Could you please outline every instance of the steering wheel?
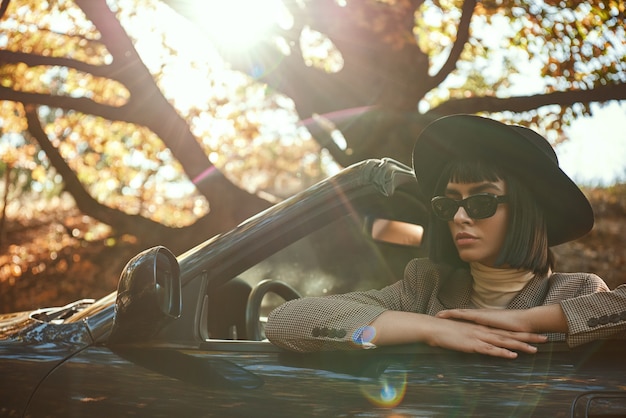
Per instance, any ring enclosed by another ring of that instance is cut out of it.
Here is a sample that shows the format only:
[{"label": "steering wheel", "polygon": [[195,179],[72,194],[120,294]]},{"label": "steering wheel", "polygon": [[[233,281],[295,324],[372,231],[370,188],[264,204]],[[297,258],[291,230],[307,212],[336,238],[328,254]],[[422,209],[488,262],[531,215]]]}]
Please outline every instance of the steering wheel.
[{"label": "steering wheel", "polygon": [[248,340],[262,341],[262,334],[260,324],[260,310],[262,301],[265,295],[270,292],[274,293],[280,296],[286,301],[300,298],[302,296],[293,287],[286,283],[281,281],[267,279],[260,282],[254,287],[249,295],[246,307],[246,328]]}]

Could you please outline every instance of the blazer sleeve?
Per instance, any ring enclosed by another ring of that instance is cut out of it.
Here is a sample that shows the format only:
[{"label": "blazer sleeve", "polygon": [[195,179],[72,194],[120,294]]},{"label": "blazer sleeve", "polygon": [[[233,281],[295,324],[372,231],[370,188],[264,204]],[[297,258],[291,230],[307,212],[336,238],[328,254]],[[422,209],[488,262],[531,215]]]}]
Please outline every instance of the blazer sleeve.
[{"label": "blazer sleeve", "polygon": [[436,272],[434,268],[424,268],[430,264],[417,259],[411,261],[405,270],[404,279],[382,289],[319,297],[306,297],[286,302],[270,313],[265,329],[266,336],[274,344],[293,351],[304,352],[331,350],[363,349],[361,338],[364,328],[373,322],[375,318],[387,310],[410,311],[418,312],[423,310],[426,302],[423,295],[430,295],[432,283],[437,281],[431,278]]},{"label": "blazer sleeve", "polygon": [[575,346],[601,338],[605,338],[618,333],[626,331],[626,283],[611,291],[603,291],[560,301],[561,306],[567,319],[568,327],[567,343],[571,346]]}]

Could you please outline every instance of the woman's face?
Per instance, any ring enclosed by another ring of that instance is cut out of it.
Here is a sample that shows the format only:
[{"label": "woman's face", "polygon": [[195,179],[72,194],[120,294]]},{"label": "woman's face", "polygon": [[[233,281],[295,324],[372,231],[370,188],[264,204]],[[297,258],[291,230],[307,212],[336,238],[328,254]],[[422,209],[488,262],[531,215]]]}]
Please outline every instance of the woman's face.
[{"label": "woman's face", "polygon": [[[452,238],[461,259],[466,262],[476,262],[493,267],[503,246],[506,237],[509,214],[509,205],[505,203],[498,205],[494,216],[482,219],[474,219],[470,218],[463,207],[459,207],[453,219],[448,223]],[[456,200],[461,200],[478,193],[489,193],[497,195],[506,195],[506,184],[502,179],[495,182],[485,181],[473,183],[459,183],[449,182],[445,191],[445,195]]]}]

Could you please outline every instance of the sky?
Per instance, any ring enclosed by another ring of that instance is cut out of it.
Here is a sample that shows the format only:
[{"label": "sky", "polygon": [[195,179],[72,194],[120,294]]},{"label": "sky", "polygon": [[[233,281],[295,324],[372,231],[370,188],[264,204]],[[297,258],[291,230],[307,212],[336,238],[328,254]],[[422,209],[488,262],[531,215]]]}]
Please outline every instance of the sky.
[{"label": "sky", "polygon": [[592,106],[593,117],[578,118],[566,131],[570,139],[555,148],[561,168],[577,183],[584,186],[609,186],[617,181],[626,182],[626,129],[623,128],[626,121],[626,104],[621,105],[612,101],[607,107],[601,108],[596,105]]},{"label": "sky", "polygon": [[[611,102],[606,106],[591,105],[593,116],[577,119],[565,132],[569,140],[555,147],[561,168],[576,182],[582,186],[610,186],[617,181],[626,182],[626,131],[623,127],[626,121],[626,103],[621,106],[616,102]],[[512,97],[544,93],[545,82],[541,76],[543,63],[538,58],[530,59],[526,51],[522,49],[504,47],[514,28],[510,27],[510,22],[502,16],[496,16],[491,19],[490,25],[475,25],[473,34],[478,37],[485,46],[501,55],[503,59],[490,61],[483,73],[487,79],[497,80],[505,69],[503,65],[505,55],[515,63],[520,72],[510,77],[511,86],[499,93]],[[507,36],[493,36],[494,31]]]}]

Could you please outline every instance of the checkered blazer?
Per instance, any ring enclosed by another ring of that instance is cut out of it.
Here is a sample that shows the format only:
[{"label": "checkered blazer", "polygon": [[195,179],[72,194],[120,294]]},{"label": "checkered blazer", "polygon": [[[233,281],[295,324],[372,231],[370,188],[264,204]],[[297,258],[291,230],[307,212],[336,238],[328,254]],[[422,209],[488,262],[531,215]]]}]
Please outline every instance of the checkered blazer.
[{"label": "checkered blazer", "polygon": [[[456,308],[471,308],[472,278],[469,270],[434,264],[429,259],[414,259],[406,266],[404,279],[382,289],[319,297],[308,297],[290,301],[276,308],[269,316],[265,331],[267,338],[273,343],[284,348],[302,352],[357,348],[362,347],[353,340],[360,337],[362,328],[370,323],[385,310],[405,311],[433,315],[442,310]],[[547,278],[533,278],[509,304],[507,309],[527,309],[535,306],[561,303],[567,317],[570,333],[566,334],[547,334],[551,341],[567,340],[570,345],[576,345],[626,329],[626,285],[610,292],[604,281],[594,274],[580,273],[554,273]]]}]

